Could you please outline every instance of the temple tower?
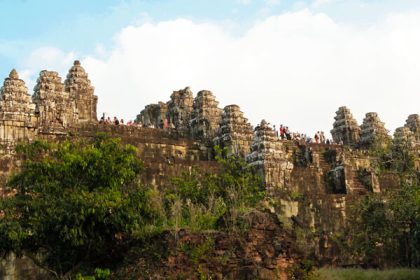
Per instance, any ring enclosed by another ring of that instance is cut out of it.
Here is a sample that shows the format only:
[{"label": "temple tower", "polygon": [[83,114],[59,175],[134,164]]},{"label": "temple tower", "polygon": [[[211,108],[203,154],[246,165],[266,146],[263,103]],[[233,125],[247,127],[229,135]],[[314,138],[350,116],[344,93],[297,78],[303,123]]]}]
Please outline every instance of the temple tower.
[{"label": "temple tower", "polygon": [[345,145],[356,146],[359,141],[360,137],[361,130],[349,109],[344,106],[338,109],[334,118],[335,120],[331,132],[334,142],[338,143],[342,143]]},{"label": "temple tower", "polygon": [[35,105],[31,103],[30,95],[24,81],[20,79],[18,74],[14,68],[10,73],[8,78],[6,78],[3,85],[0,90],[0,144],[13,144],[17,141],[21,140],[34,139],[36,132],[36,127],[37,123],[35,113]]},{"label": "temple tower", "polygon": [[97,103],[98,99],[96,95],[94,95],[94,87],[92,86],[85,69],[81,66],[80,61],[76,60],[70,70],[64,83],[65,87],[65,91],[68,93],[70,98],[75,100],[75,108],[78,115],[78,123],[91,123],[97,122]]},{"label": "temple tower", "polygon": [[212,141],[216,134],[219,124],[222,112],[222,109],[218,108],[219,103],[211,91],[204,90],[199,92],[194,100],[193,107],[190,124],[191,134],[195,139],[203,140]]},{"label": "temple tower", "polygon": [[251,153],[251,147],[253,139],[253,131],[252,127],[248,121],[244,116],[239,106],[235,105],[229,105],[223,108],[223,112],[221,118],[218,136],[215,140],[215,144],[227,148],[229,154],[235,154],[244,157]]}]

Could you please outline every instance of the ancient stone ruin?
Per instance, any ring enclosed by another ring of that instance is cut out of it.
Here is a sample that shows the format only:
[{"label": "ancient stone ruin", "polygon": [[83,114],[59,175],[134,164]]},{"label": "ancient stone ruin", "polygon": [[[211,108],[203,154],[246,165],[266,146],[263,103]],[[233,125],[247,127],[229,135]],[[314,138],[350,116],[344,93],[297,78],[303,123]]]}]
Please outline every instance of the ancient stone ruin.
[{"label": "ancient stone ruin", "polygon": [[405,127],[409,128],[413,133],[416,139],[416,141],[420,142],[420,118],[418,114],[411,114],[413,115],[409,115],[408,119],[406,121]]},{"label": "ancient stone ruin", "polygon": [[377,113],[371,112],[366,114],[366,115],[361,126],[361,133],[360,142],[361,146],[368,147],[373,144],[377,140],[381,140],[383,141],[389,138],[388,131],[385,127],[384,123],[380,119]]},{"label": "ancient stone ruin", "polygon": [[97,105],[97,96],[94,95],[94,87],[92,86],[87,74],[84,69],[81,65],[80,61],[76,60],[70,70],[65,81],[65,90],[69,95],[70,99],[75,101],[75,108],[78,115],[78,122],[82,123],[97,122],[97,113],[96,109]]},{"label": "ancient stone ruin", "polygon": [[344,106],[338,109],[334,118],[335,120],[331,132],[333,139],[336,143],[343,143],[344,145],[355,146],[359,143],[361,130],[359,126],[350,111],[351,110]]},{"label": "ancient stone ruin", "polygon": [[24,81],[20,79],[17,72],[13,69],[10,73],[8,78],[5,79],[3,86],[0,90],[0,143],[4,149],[12,145],[21,140],[30,140],[34,139],[36,134],[37,120],[35,113],[35,104],[33,104]]},{"label": "ancient stone ruin", "polygon": [[236,105],[229,105],[224,107],[220,122],[218,134],[219,136],[215,138],[214,142],[217,145],[228,150],[228,154],[235,154],[244,157],[251,152],[251,147],[253,139],[253,129],[251,125],[248,121],[244,116],[242,111],[240,111],[240,107]]},{"label": "ancient stone ruin", "polygon": [[203,141],[212,141],[215,136],[218,129],[222,110],[218,107],[219,103],[211,91],[204,90],[199,92],[194,100],[193,109],[190,122],[191,134],[193,138],[202,140]]},{"label": "ancient stone ruin", "polygon": [[286,159],[285,151],[283,149],[282,144],[277,138],[275,133],[265,120],[262,120],[260,124],[256,127],[253,142],[251,148],[251,153],[247,156],[247,160],[251,166],[254,166],[261,171],[265,180],[267,190],[274,192],[278,189],[284,188],[289,181],[291,172],[293,168],[293,164]]},{"label": "ancient stone ruin", "polygon": [[[57,141],[64,139],[89,138],[100,132],[105,132],[137,147],[145,166],[145,183],[155,187],[165,187],[170,179],[194,168],[211,172],[220,168],[214,157],[214,144],[227,149],[228,153],[243,157],[256,171],[261,173],[269,195],[283,210],[282,215],[310,228],[319,238],[316,254],[323,260],[333,260],[334,254],[329,236],[343,225],[347,209],[358,195],[390,189],[398,185],[398,174],[385,172],[378,177],[374,171],[374,162],[363,149],[368,148],[377,140],[389,141],[388,132],[376,113],[367,113],[360,128],[347,107],[339,107],[331,133],[335,143],[330,145],[288,140],[280,140],[269,123],[263,120],[254,130],[237,105],[230,105],[220,109],[215,97],[210,91],[200,91],[195,98],[191,89],[187,88],[173,92],[169,101],[146,105],[135,121],[144,125],[114,125],[97,122],[97,97],[85,71],[79,61],[75,61],[63,83],[57,72],[41,70],[31,99],[23,80],[19,79],[18,73],[13,69],[0,90],[0,192],[0,196],[8,195],[4,187],[8,176],[19,168],[19,162],[14,152],[15,145],[20,141],[32,141],[38,138]],[[392,142],[393,147],[407,143],[420,156],[420,122],[418,113],[408,116],[405,126],[396,130]],[[415,166],[420,172],[420,159],[418,155]]]},{"label": "ancient stone ruin", "polygon": [[191,114],[193,109],[193,104],[194,100],[192,90],[188,87],[178,91],[174,91],[171,96],[171,101],[167,102],[168,110],[167,117],[171,126],[180,131],[187,133],[189,128],[189,122],[191,118]]}]

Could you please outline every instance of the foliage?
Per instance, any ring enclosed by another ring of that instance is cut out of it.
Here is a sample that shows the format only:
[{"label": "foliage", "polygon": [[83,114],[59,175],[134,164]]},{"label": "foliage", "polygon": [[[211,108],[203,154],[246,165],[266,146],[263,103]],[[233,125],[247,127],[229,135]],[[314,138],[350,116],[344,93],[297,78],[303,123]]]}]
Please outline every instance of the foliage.
[{"label": "foliage", "polygon": [[75,277],[75,280],[104,280],[109,279],[110,275],[111,277],[111,273],[110,269],[104,269],[96,268],[93,276],[84,276],[80,273],[77,273]]},{"label": "foliage", "polygon": [[[12,251],[32,257],[36,263],[46,268],[58,278],[66,278],[84,264],[88,263],[92,265],[121,257],[125,247],[132,238],[145,238],[157,230],[155,224],[161,220],[160,211],[153,204],[153,192],[140,184],[137,179],[143,164],[137,159],[135,146],[122,145],[119,139],[108,138],[104,135],[99,135],[91,141],[66,142],[56,145],[38,142],[18,146],[17,151],[23,160],[21,171],[13,176],[9,182],[9,187],[17,191],[15,195],[1,201],[0,207],[4,214],[0,219],[0,252]],[[33,256],[43,256],[38,258]]]},{"label": "foliage", "polygon": [[420,279],[420,270],[406,269],[379,270],[367,269],[331,269],[323,268],[318,271],[318,277],[314,279],[331,280],[413,280]]},{"label": "foliage", "polygon": [[216,147],[216,159],[220,166],[220,170],[216,173],[208,173],[193,169],[188,173],[183,173],[180,177],[172,179],[172,187],[167,190],[165,194],[165,207],[167,211],[169,219],[169,224],[173,229],[186,228],[195,231],[210,229],[215,229],[220,218],[225,216],[227,224],[232,225],[239,212],[255,207],[265,197],[263,182],[260,176],[253,171],[242,158],[235,156],[225,156],[225,150]]},{"label": "foliage", "polygon": [[420,266],[420,222],[420,187],[417,185],[408,185],[404,184],[400,189],[388,194],[370,194],[353,207],[348,220],[349,224],[347,235],[351,237],[348,249],[353,256],[362,264],[372,267],[383,267],[399,265],[404,266]]},{"label": "foliage", "polygon": [[317,276],[318,276],[317,272],[315,268],[315,264],[310,260],[304,260],[292,265],[286,269],[287,274],[289,279],[294,280],[292,279],[301,280],[313,280],[318,279]]},{"label": "foliage", "polygon": [[[391,142],[387,141],[376,141],[372,146],[370,152],[376,159],[376,172],[379,176],[385,169],[399,175],[400,184],[390,191],[379,194],[370,194],[352,207],[348,220],[348,236],[351,237],[348,243],[348,250],[354,257],[357,262],[372,267],[385,267],[398,265],[403,266],[420,266],[420,188],[419,175],[414,166],[415,155],[411,143],[407,140],[396,138]],[[362,179],[367,176],[368,171],[362,170],[357,175]]]}]

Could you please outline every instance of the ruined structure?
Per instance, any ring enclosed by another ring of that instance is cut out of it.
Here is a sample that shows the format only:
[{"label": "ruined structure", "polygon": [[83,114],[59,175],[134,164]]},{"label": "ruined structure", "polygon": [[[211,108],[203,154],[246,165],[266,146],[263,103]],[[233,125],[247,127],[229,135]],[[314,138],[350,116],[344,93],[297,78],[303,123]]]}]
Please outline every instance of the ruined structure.
[{"label": "ruined structure", "polygon": [[215,144],[223,148],[227,148],[229,154],[236,154],[244,157],[251,152],[251,147],[253,139],[253,129],[251,125],[240,110],[240,107],[236,105],[229,105],[224,107],[220,122],[218,134],[219,136],[215,138]]},{"label": "ruined structure", "polygon": [[416,141],[420,142],[420,118],[418,114],[411,114],[413,115],[409,115],[408,119],[406,121],[405,127],[409,128],[413,133],[416,139]]},{"label": "ruined structure", "polygon": [[193,109],[193,104],[194,100],[192,90],[188,87],[178,91],[174,91],[171,96],[171,100],[167,103],[168,107],[167,117],[169,122],[170,126],[184,133],[187,133],[189,126],[189,122],[191,118],[191,114]]},{"label": "ruined structure", "polygon": [[92,86],[87,74],[84,69],[81,65],[80,61],[76,60],[70,70],[65,81],[65,92],[69,94],[70,99],[75,100],[75,111],[78,116],[77,118],[79,123],[89,123],[97,121],[97,96],[94,95],[94,87]]},{"label": "ruined structure", "polygon": [[222,110],[218,107],[219,103],[211,91],[205,90],[198,92],[193,104],[193,109],[190,122],[191,134],[193,138],[198,139],[204,141],[212,141],[215,136],[218,129]]},{"label": "ruined structure", "polygon": [[334,142],[339,143],[343,143],[344,145],[355,146],[359,143],[361,130],[353,116],[350,111],[351,110],[344,106],[338,109],[334,118],[335,120],[331,132]]},{"label": "ruined structure", "polygon": [[[161,188],[166,187],[169,179],[195,167],[207,171],[217,170],[218,165],[214,158],[214,144],[227,148],[229,153],[243,156],[262,176],[271,199],[277,203],[273,211],[301,226],[309,228],[315,243],[307,244],[322,262],[329,264],[340,261],[331,244],[332,235],[343,227],[348,207],[361,195],[371,192],[381,192],[398,185],[398,175],[391,172],[375,173],[374,160],[362,149],[370,146],[375,139],[389,139],[388,132],[376,113],[368,113],[360,128],[347,107],[340,107],[336,113],[334,125],[331,132],[336,143],[344,143],[330,145],[279,140],[269,123],[263,121],[253,130],[238,105],[230,105],[221,110],[213,94],[208,91],[200,91],[195,99],[190,88],[173,92],[169,101],[146,106],[137,117],[137,121],[157,128],[101,124],[97,122],[96,112],[97,98],[86,73],[77,60],[63,83],[57,72],[41,71],[31,99],[25,84],[14,69],[5,80],[0,93],[0,196],[5,195],[4,186],[9,174],[19,168],[13,149],[17,142],[38,139],[56,140],[93,137],[98,132],[105,132],[137,147],[145,165],[144,179],[146,184]],[[278,267],[281,256],[276,253],[269,257],[259,251],[260,245],[271,250],[274,246],[263,244],[277,238],[273,233],[281,232],[279,225],[269,222],[275,230],[268,232],[261,232],[266,225],[256,223],[255,236],[261,241],[254,242],[247,253],[240,251],[249,260],[256,259],[259,267],[271,275]],[[404,127],[396,130],[392,144],[413,143],[413,149],[420,155],[419,126],[419,115],[410,115]],[[420,172],[420,156],[416,161],[416,168]],[[221,244],[220,251],[228,250]],[[162,123],[168,125],[161,130]]]},{"label": "ruined structure", "polygon": [[379,118],[377,113],[373,112],[369,112],[371,113],[366,113],[366,115],[361,126],[361,130],[360,145],[365,147],[369,147],[376,139],[380,139],[383,141],[389,138],[388,131],[385,127],[383,122]]},{"label": "ruined structure", "polygon": [[3,86],[0,90],[0,144],[3,145],[3,149],[10,149],[17,141],[30,139],[28,140],[33,140],[36,134],[37,119],[35,115],[35,106],[31,101],[30,96],[23,80],[19,79],[18,73],[13,69],[10,73],[8,78],[5,79]]},{"label": "ruined structure", "polygon": [[267,190],[273,192],[277,189],[286,187],[290,179],[290,173],[293,168],[293,164],[287,160],[281,142],[277,140],[275,133],[265,120],[262,120],[260,124],[255,129],[255,133],[251,149],[251,153],[247,156],[247,160],[251,166],[254,166],[261,171],[265,180]]},{"label": "ruined structure", "polygon": [[167,115],[168,107],[166,103],[160,102],[157,104],[151,104],[146,106],[137,117],[136,120],[137,123],[141,123],[140,122],[146,126],[153,126],[157,128],[160,128],[164,123],[167,118],[166,115]]}]

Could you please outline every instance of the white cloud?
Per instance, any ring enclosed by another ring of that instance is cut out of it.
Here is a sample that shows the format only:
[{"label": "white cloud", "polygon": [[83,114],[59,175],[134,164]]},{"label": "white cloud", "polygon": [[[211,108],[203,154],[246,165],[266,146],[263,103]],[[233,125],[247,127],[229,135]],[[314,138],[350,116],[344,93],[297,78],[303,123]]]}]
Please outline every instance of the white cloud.
[{"label": "white cloud", "polygon": [[322,6],[323,5],[328,4],[333,2],[333,0],[315,0],[312,5],[316,7]]},{"label": "white cloud", "polygon": [[237,3],[243,5],[248,5],[253,1],[251,0],[236,0]]},{"label": "white cloud", "polygon": [[[172,91],[189,86],[196,92],[202,89],[212,90],[223,106],[234,103],[239,105],[254,125],[263,118],[275,124],[287,124],[293,130],[312,134],[317,130],[330,131],[337,107],[344,105],[349,106],[360,124],[366,112],[377,111],[389,130],[404,124],[406,117],[411,113],[419,113],[420,93],[420,14],[388,15],[387,20],[366,28],[338,24],[324,14],[304,10],[271,17],[257,23],[240,37],[230,34],[223,26],[207,23],[197,23],[184,19],[126,27],[117,35],[115,48],[107,48],[109,56],[105,58],[86,56],[81,62],[87,70],[99,97],[98,113],[105,112],[132,120],[147,104],[168,100]],[[49,60],[45,58],[38,65],[45,65]]]},{"label": "white cloud", "polygon": [[60,73],[64,82],[67,72],[65,72],[69,69],[76,57],[76,53],[72,52],[66,53],[59,49],[54,47],[43,47],[35,50],[25,59],[24,63],[24,69],[21,71],[19,71],[20,77],[26,81],[27,86],[31,92],[34,87],[40,71],[43,70],[56,71]]}]

